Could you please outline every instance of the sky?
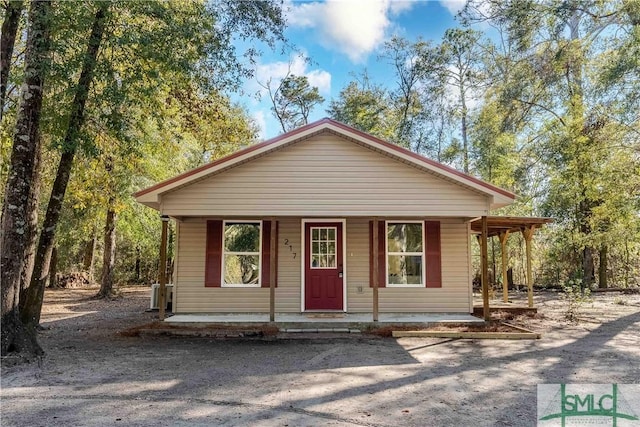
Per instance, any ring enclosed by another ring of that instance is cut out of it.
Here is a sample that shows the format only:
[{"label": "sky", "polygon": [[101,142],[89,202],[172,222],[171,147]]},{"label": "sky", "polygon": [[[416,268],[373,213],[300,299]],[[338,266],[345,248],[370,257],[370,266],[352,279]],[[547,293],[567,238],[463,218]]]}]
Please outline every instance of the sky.
[{"label": "sky", "polygon": [[[288,25],[285,35],[298,51],[283,54],[263,48],[263,54],[255,67],[255,78],[246,82],[243,88],[244,95],[237,94],[231,98],[245,107],[260,129],[260,139],[268,139],[283,132],[270,110],[271,104],[265,91],[258,83],[275,82],[284,77],[291,66],[291,74],[307,76],[310,84],[317,87],[326,101],[314,109],[310,117],[310,122],[326,117],[329,104],[350,81],[365,70],[373,82],[392,86],[394,77],[390,66],[379,55],[384,42],[395,36],[401,36],[413,41],[420,37],[438,44],[446,29],[457,26],[454,15],[465,5],[465,0],[349,0],[299,1],[285,0],[284,7]],[[251,94],[262,94],[258,98]]]}]

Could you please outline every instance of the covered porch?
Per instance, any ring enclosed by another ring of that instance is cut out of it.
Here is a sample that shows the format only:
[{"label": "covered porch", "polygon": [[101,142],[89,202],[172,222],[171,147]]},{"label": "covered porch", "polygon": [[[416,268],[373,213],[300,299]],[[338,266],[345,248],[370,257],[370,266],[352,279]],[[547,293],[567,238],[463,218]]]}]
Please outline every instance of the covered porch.
[{"label": "covered porch", "polygon": [[217,314],[179,314],[169,317],[165,321],[168,325],[177,326],[205,327],[212,326],[250,327],[271,326],[277,327],[280,332],[321,333],[355,333],[387,326],[404,326],[427,327],[445,324],[456,325],[484,324],[483,320],[470,314],[460,313],[380,313],[376,322],[372,320],[372,313],[275,313],[275,322],[271,321],[268,313],[219,313]]},{"label": "covered porch", "polygon": [[508,308],[509,296],[507,273],[508,268],[507,245],[509,236],[515,233],[522,233],[525,243],[526,267],[527,308],[533,309],[533,296],[532,257],[531,247],[535,230],[553,221],[551,218],[539,217],[483,216],[471,221],[471,231],[476,234],[480,245],[481,265],[481,283],[483,306],[483,316],[486,321],[490,320],[492,307],[490,307],[489,290],[488,243],[489,238],[498,237],[501,245],[501,261],[503,298],[499,308]]}]

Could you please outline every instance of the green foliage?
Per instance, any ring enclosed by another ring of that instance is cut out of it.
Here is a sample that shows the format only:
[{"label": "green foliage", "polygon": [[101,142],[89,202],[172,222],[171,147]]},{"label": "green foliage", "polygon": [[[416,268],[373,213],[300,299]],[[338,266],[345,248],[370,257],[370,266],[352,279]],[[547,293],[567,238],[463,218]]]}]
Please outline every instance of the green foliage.
[{"label": "green foliage", "polygon": [[571,281],[564,285],[561,297],[566,303],[565,314],[565,320],[577,323],[579,319],[580,312],[583,306],[591,302],[591,292],[589,288],[582,288],[580,281]]},{"label": "green foliage", "polygon": [[373,84],[365,73],[361,79],[349,83],[340,93],[337,99],[332,100],[327,113],[334,119],[349,125],[355,128],[386,140],[392,139],[394,134],[391,103],[387,93],[381,86]]},{"label": "green foliage", "polygon": [[[234,39],[258,40],[273,48],[285,40],[283,34],[285,24],[280,3],[276,1],[245,1],[222,0],[217,2],[194,1],[115,1],[108,4],[106,29],[101,45],[85,111],[86,119],[78,135],[69,142],[78,148],[58,227],[59,272],[82,270],[87,243],[97,236],[96,266],[100,265],[102,235],[107,208],[113,208],[118,214],[117,230],[116,281],[150,282],[157,274],[160,227],[156,212],[136,203],[130,195],[137,190],[228,154],[255,141],[258,130],[243,108],[231,103],[224,91],[238,88],[252,73],[252,65],[260,52],[252,48],[240,52],[235,46]],[[44,147],[41,210],[45,207],[60,150],[67,149],[62,141],[71,115],[74,91],[79,75],[90,29],[99,2],[57,2],[52,20],[52,63],[48,71],[41,132]],[[21,56],[16,55],[11,73],[7,107],[4,111],[0,137],[0,177],[5,184],[5,167],[14,126],[17,89],[22,81]],[[18,38],[15,52],[24,48],[24,38]]]},{"label": "green foliage", "polygon": [[324,98],[320,95],[317,87],[310,86],[307,76],[298,76],[291,74],[287,74],[280,82],[276,89],[272,88],[272,83],[270,80],[262,86],[268,91],[272,104],[271,110],[281,126],[283,132],[289,131],[308,123],[308,118],[311,111],[315,106],[324,102]]}]

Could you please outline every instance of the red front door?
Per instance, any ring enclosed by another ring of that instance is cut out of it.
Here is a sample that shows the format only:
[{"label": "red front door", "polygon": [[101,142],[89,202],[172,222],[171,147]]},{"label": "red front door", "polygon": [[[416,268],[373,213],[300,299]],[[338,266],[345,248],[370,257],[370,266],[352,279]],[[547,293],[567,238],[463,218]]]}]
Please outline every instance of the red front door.
[{"label": "red front door", "polygon": [[305,223],[305,310],[343,310],[343,276],[342,223]]}]

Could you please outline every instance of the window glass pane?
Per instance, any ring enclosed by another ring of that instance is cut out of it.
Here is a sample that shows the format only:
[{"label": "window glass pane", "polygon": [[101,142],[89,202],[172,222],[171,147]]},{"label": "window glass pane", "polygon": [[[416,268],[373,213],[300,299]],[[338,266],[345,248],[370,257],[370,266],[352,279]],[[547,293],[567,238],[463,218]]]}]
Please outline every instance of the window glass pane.
[{"label": "window glass pane", "polygon": [[225,255],[224,276],[224,283],[227,284],[237,285],[246,284],[258,284],[259,274],[259,255],[232,255],[228,254]]},{"label": "window glass pane", "polygon": [[327,266],[328,267],[335,268],[336,266],[335,259],[335,255],[328,255]]},{"label": "window glass pane", "polygon": [[327,243],[325,242],[321,242],[320,245],[320,253],[325,254],[327,253]]},{"label": "window glass pane", "polygon": [[320,256],[318,255],[313,255],[312,258],[311,267],[319,267],[320,265]]},{"label": "window glass pane", "polygon": [[319,252],[319,243],[317,242],[313,242],[312,245],[312,254],[318,254]]},{"label": "window glass pane", "polygon": [[332,228],[328,230],[328,239],[331,240],[335,240],[335,229]]},{"label": "window glass pane", "polygon": [[259,252],[260,238],[260,225],[255,223],[226,223],[224,232],[225,242],[225,251],[236,252]]},{"label": "window glass pane", "polygon": [[389,223],[387,227],[388,241],[388,252],[422,252],[422,223],[409,223],[405,224]]},{"label": "window glass pane", "polygon": [[328,243],[328,251],[327,253],[331,255],[331,254],[335,254],[335,242],[332,241]]},{"label": "window glass pane", "polygon": [[316,228],[312,228],[312,240],[318,240],[319,236],[319,230]]},{"label": "window glass pane", "polygon": [[320,267],[327,267],[327,257],[323,255],[324,256],[320,256]]},{"label": "window glass pane", "polygon": [[422,256],[393,255],[388,255],[388,284],[422,284]]}]

